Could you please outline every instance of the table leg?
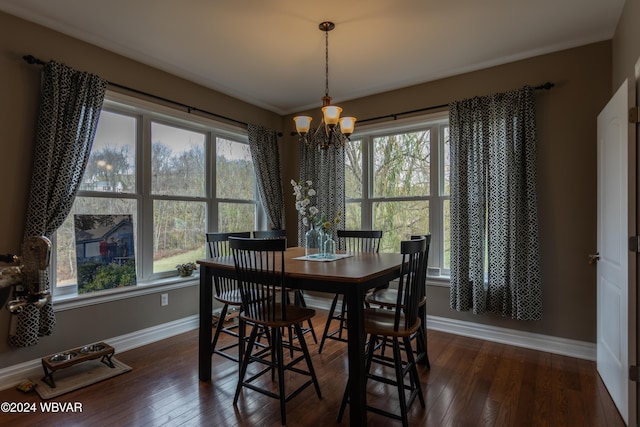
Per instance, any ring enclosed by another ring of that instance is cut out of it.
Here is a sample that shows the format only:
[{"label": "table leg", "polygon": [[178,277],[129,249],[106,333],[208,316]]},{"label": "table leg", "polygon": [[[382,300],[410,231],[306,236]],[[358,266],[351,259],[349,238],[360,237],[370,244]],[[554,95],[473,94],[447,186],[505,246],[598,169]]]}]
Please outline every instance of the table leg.
[{"label": "table leg", "polygon": [[203,381],[209,381],[211,378],[211,353],[212,331],[212,268],[201,265],[200,270],[199,310],[199,378]]},{"label": "table leg", "polygon": [[366,426],[367,422],[366,411],[366,378],[364,354],[365,342],[365,335],[363,327],[364,320],[363,301],[364,295],[363,291],[354,286],[346,292],[347,313],[348,341],[349,399],[350,426]]}]

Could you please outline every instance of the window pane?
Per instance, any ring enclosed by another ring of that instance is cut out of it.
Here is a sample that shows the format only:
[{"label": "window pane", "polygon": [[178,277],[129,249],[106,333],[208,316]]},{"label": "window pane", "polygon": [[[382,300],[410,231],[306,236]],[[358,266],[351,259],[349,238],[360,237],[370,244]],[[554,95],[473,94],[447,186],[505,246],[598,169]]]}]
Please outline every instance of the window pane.
[{"label": "window pane", "polygon": [[[137,223],[137,202],[131,199],[111,198],[100,198],[76,197],[71,212],[63,224],[56,232],[56,245],[55,249],[56,259],[56,287],[62,287],[77,284],[77,272],[75,242],[74,214],[95,214],[132,215],[134,224],[134,244],[138,245],[136,221]],[[138,253],[135,249],[133,253]]]},{"label": "window pane", "polygon": [[205,196],[205,138],[204,134],[152,122],[151,127],[152,155],[152,181],[151,190],[153,194],[162,195]]},{"label": "window pane", "polygon": [[450,195],[450,172],[451,168],[450,157],[450,148],[449,125],[444,128],[444,163],[442,168],[443,174],[443,180],[444,186],[443,191],[445,195]]},{"label": "window pane", "polygon": [[346,199],[362,197],[362,189],[363,185],[362,178],[362,140],[355,140],[353,141],[347,141],[344,148],[345,154],[345,195]]},{"label": "window pane", "polygon": [[374,229],[379,229],[383,230],[383,236],[380,248],[380,252],[400,252],[400,240],[408,240],[412,234],[424,234],[429,233],[429,201],[425,200],[417,200],[415,201],[389,202],[376,202],[373,204],[374,216]]},{"label": "window pane", "polygon": [[430,180],[430,130],[415,132],[373,138],[373,148],[374,152],[373,191],[375,197],[420,196],[429,196]]},{"label": "window pane", "polygon": [[344,229],[351,230],[358,230],[362,228],[361,221],[361,202],[347,202],[345,208],[346,208]]},{"label": "window pane", "polygon": [[255,228],[255,217],[256,205],[243,203],[219,203],[218,206],[218,232],[237,232],[250,231]]},{"label": "window pane", "polygon": [[174,271],[177,264],[197,260],[205,257],[206,204],[203,202],[155,200],[153,204],[154,212],[153,235],[153,272]]},{"label": "window pane", "polygon": [[217,138],[216,143],[216,189],[217,197],[221,198],[243,200],[255,200],[255,173],[249,146],[250,145],[221,138]]},{"label": "window pane", "polygon": [[79,190],[135,193],[135,156],[136,126],[137,120],[133,117],[114,113],[107,111],[101,111],[95,138],[81,185]]}]

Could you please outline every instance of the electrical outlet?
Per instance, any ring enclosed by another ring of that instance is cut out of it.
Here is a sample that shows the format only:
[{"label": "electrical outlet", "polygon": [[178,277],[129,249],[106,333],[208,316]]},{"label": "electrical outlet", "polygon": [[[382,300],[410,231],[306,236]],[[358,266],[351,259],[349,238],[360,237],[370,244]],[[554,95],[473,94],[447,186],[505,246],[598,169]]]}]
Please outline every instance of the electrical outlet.
[{"label": "electrical outlet", "polygon": [[167,306],[168,304],[168,295],[167,293],[163,293],[162,295],[161,293],[161,306]]}]

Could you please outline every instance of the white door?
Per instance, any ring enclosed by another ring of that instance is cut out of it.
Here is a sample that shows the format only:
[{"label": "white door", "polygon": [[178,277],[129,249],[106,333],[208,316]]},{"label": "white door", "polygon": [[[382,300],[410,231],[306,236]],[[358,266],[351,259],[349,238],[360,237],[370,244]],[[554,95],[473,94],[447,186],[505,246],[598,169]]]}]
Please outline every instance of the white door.
[{"label": "white door", "polygon": [[[629,260],[636,254],[630,253],[628,245],[629,232],[629,180],[628,101],[628,83],[626,80],[597,118],[598,132],[597,244],[600,257],[597,267],[597,369],[602,379],[625,422],[629,425],[630,396],[629,363],[629,289],[630,285],[629,268]],[[631,219],[635,218],[635,200],[633,202]],[[635,150],[632,150],[633,159],[635,162]],[[631,182],[631,188],[635,188],[635,182]],[[635,323],[635,308],[633,318]]]}]

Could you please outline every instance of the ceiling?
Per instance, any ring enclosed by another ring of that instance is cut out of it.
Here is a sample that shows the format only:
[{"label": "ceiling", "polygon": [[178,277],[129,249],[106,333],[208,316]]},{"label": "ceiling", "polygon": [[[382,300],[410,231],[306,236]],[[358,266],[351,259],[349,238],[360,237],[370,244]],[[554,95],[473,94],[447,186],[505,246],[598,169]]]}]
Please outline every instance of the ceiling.
[{"label": "ceiling", "polygon": [[180,0],[0,0],[0,10],[53,29],[280,114],[286,114],[320,106],[325,87],[325,35],[318,27],[319,22],[332,21],[337,25],[329,34],[329,89],[334,103],[421,83],[534,56],[612,38],[625,0],[390,0]]}]

